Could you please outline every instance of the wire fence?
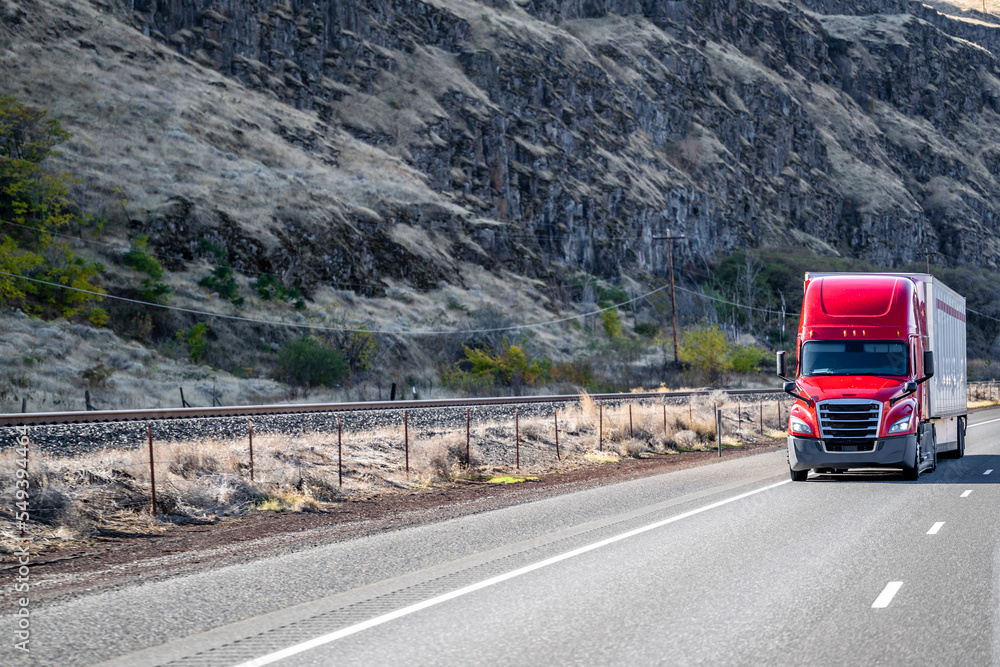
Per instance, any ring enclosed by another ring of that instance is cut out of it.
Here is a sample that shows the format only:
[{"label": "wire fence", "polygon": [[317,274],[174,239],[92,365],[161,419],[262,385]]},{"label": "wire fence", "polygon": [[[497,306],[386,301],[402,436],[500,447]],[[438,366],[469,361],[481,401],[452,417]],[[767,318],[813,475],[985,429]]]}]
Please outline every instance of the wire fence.
[{"label": "wire fence", "polygon": [[[253,420],[242,420],[242,428],[210,429],[211,437],[179,440],[156,434],[154,422],[137,426],[131,448],[115,447],[75,454],[33,448],[32,428],[19,428],[18,450],[0,450],[0,519],[15,521],[21,534],[33,524],[54,524],[76,515],[96,520],[120,512],[148,512],[151,516],[197,517],[267,506],[271,498],[290,493],[305,501],[336,501],[354,494],[409,489],[442,477],[477,483],[499,474],[530,474],[560,469],[570,462],[677,454],[689,451],[724,450],[782,439],[793,399],[781,393],[731,398],[720,392],[678,402],[667,397],[653,399],[581,402],[578,408],[540,404],[506,413],[482,409],[452,409],[448,419],[432,418],[424,411],[383,411],[374,429],[370,420],[334,415],[291,433],[261,430]],[[1000,381],[969,384],[969,403],[1000,401]]]},{"label": "wire fence", "polygon": [[[224,496],[231,496],[230,505],[258,501],[270,487],[324,492],[318,495],[329,497],[381,488],[402,488],[426,478],[448,476],[449,468],[471,473],[492,473],[501,470],[535,472],[557,468],[564,459],[579,459],[591,451],[620,457],[708,448],[716,438],[710,415],[725,396],[715,396],[716,403],[705,400],[674,404],[667,400],[614,401],[573,408],[538,405],[514,410],[511,420],[493,409],[452,409],[449,419],[432,419],[423,411],[382,412],[376,429],[361,427],[370,420],[345,420],[341,415],[324,420],[327,427],[288,434],[263,431],[251,420],[244,420],[241,435],[230,424],[224,437],[215,437],[182,441],[155,437],[154,424],[134,425],[132,448],[112,448],[67,455],[51,450],[28,449],[25,474],[34,493],[33,511],[47,519],[47,512],[65,511],[69,503],[85,513],[112,512],[144,505],[154,515],[175,513],[188,495],[197,497],[202,506],[226,504]],[[756,433],[758,439],[780,429],[791,402],[772,399],[755,401],[740,400],[723,406],[726,447],[736,446]],[[0,458],[0,480],[6,487],[14,459]],[[14,515],[6,488],[0,490],[0,513]],[[30,443],[32,429],[24,428]]]}]

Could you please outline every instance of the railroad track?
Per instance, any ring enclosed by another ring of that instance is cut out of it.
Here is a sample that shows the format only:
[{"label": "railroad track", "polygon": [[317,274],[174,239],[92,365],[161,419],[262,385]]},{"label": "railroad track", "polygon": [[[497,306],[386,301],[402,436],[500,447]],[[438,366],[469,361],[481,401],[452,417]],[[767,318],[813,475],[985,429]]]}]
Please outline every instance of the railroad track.
[{"label": "railroad track", "polygon": [[[147,421],[231,417],[245,417],[300,414],[446,408],[484,406],[523,405],[542,403],[574,403],[580,401],[580,394],[564,395],[479,398],[332,403],[318,404],[278,404],[254,406],[232,406],[126,410],[111,410],[0,414],[0,425],[5,427],[112,422]],[[610,402],[634,399],[676,399],[709,394],[716,390],[590,394],[590,398],[598,402]],[[784,393],[780,389],[731,389],[723,391],[732,396]]]}]

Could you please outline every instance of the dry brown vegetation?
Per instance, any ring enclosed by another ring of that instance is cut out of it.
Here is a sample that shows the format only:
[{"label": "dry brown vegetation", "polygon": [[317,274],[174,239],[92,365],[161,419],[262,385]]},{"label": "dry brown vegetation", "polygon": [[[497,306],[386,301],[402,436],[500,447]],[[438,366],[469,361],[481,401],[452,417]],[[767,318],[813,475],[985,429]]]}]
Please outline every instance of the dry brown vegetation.
[{"label": "dry brown vegetation", "polygon": [[[31,520],[26,531],[43,548],[98,535],[133,534],[162,530],[174,523],[211,522],[258,510],[303,511],[326,509],[348,499],[398,493],[415,493],[448,483],[486,483],[498,476],[543,474],[616,461],[621,458],[672,455],[685,451],[715,448],[714,405],[725,411],[723,446],[732,447],[779,438],[782,433],[772,430],[776,418],[775,403],[767,404],[771,423],[761,435],[745,414],[740,420],[721,392],[678,406],[632,402],[631,427],[628,404],[599,407],[585,394],[579,405],[559,411],[559,457],[555,448],[554,418],[521,418],[517,434],[513,422],[473,423],[466,457],[466,429],[410,430],[409,475],[406,470],[402,427],[343,434],[343,486],[339,479],[337,434],[313,432],[299,436],[257,435],[253,440],[254,468],[251,482],[249,441],[154,442],[155,475],[158,517],[150,517],[150,470],[147,449],[111,450],[76,456],[60,456],[32,451],[29,458]],[[0,550],[12,549],[19,532],[14,520],[16,453],[9,451],[0,453]],[[520,442],[520,468],[516,465],[518,438]],[[603,437],[599,436],[598,424],[603,420]]]},{"label": "dry brown vegetation", "polygon": [[145,347],[137,342],[122,339],[107,329],[96,329],[62,320],[49,322],[5,312],[0,315],[0,412],[21,411],[23,397],[28,412],[81,410],[85,409],[84,392],[89,390],[95,407],[99,409],[133,409],[155,407],[180,407],[180,388],[184,388],[186,401],[194,405],[211,405],[211,393],[216,392],[226,404],[256,404],[278,402],[287,397],[287,389],[274,381],[262,379],[239,379],[209,367],[167,357]]}]

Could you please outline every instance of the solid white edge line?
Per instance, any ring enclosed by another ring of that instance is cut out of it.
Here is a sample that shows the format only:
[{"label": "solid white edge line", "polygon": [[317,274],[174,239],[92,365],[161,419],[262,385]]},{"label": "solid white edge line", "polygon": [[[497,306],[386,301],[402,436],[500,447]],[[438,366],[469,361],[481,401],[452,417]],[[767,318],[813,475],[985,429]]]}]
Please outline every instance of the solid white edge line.
[{"label": "solid white edge line", "polygon": [[984,475],[988,475],[992,473],[993,471],[993,469],[988,469],[982,474]]},{"label": "solid white edge line", "polygon": [[967,490],[963,492],[960,497],[963,498],[965,498],[972,494],[972,490]]},{"label": "solid white edge line", "polygon": [[617,542],[658,528],[747,497],[790,483],[791,479],[780,482],[719,501],[706,506],[623,533],[494,577],[368,620],[339,630],[239,664],[237,667],[260,667],[292,656],[322,645],[329,643],[459,597]]},{"label": "solid white edge line", "polygon": [[927,532],[928,535],[936,535],[943,526],[945,522],[936,522]]},{"label": "solid white edge line", "polygon": [[872,608],[884,608],[888,607],[892,600],[903,584],[900,580],[895,582],[889,582],[872,604]]},{"label": "solid white edge line", "polygon": [[994,419],[986,421],[973,424],[968,424],[966,428],[974,428],[980,426],[997,422],[1000,422],[1000,419]]}]

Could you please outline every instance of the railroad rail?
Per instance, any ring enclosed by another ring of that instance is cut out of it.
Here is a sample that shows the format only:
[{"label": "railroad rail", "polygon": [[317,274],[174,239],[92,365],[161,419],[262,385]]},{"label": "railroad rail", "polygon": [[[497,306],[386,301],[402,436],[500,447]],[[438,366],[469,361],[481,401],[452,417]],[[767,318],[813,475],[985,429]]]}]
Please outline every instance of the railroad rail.
[{"label": "railroad rail", "polygon": [[[426,409],[491,405],[579,402],[580,394],[566,395],[449,399],[301,404],[277,404],[254,406],[229,406],[174,408],[134,410],[106,410],[0,414],[0,426],[29,426],[57,424],[142,421],[228,417],[249,417],[263,415],[274,415],[410,409]],[[607,394],[588,394],[594,401],[617,401],[630,399],[681,398],[711,394],[715,389],[687,391],[611,393]],[[784,393],[781,389],[729,389],[723,391],[732,396]]]}]

